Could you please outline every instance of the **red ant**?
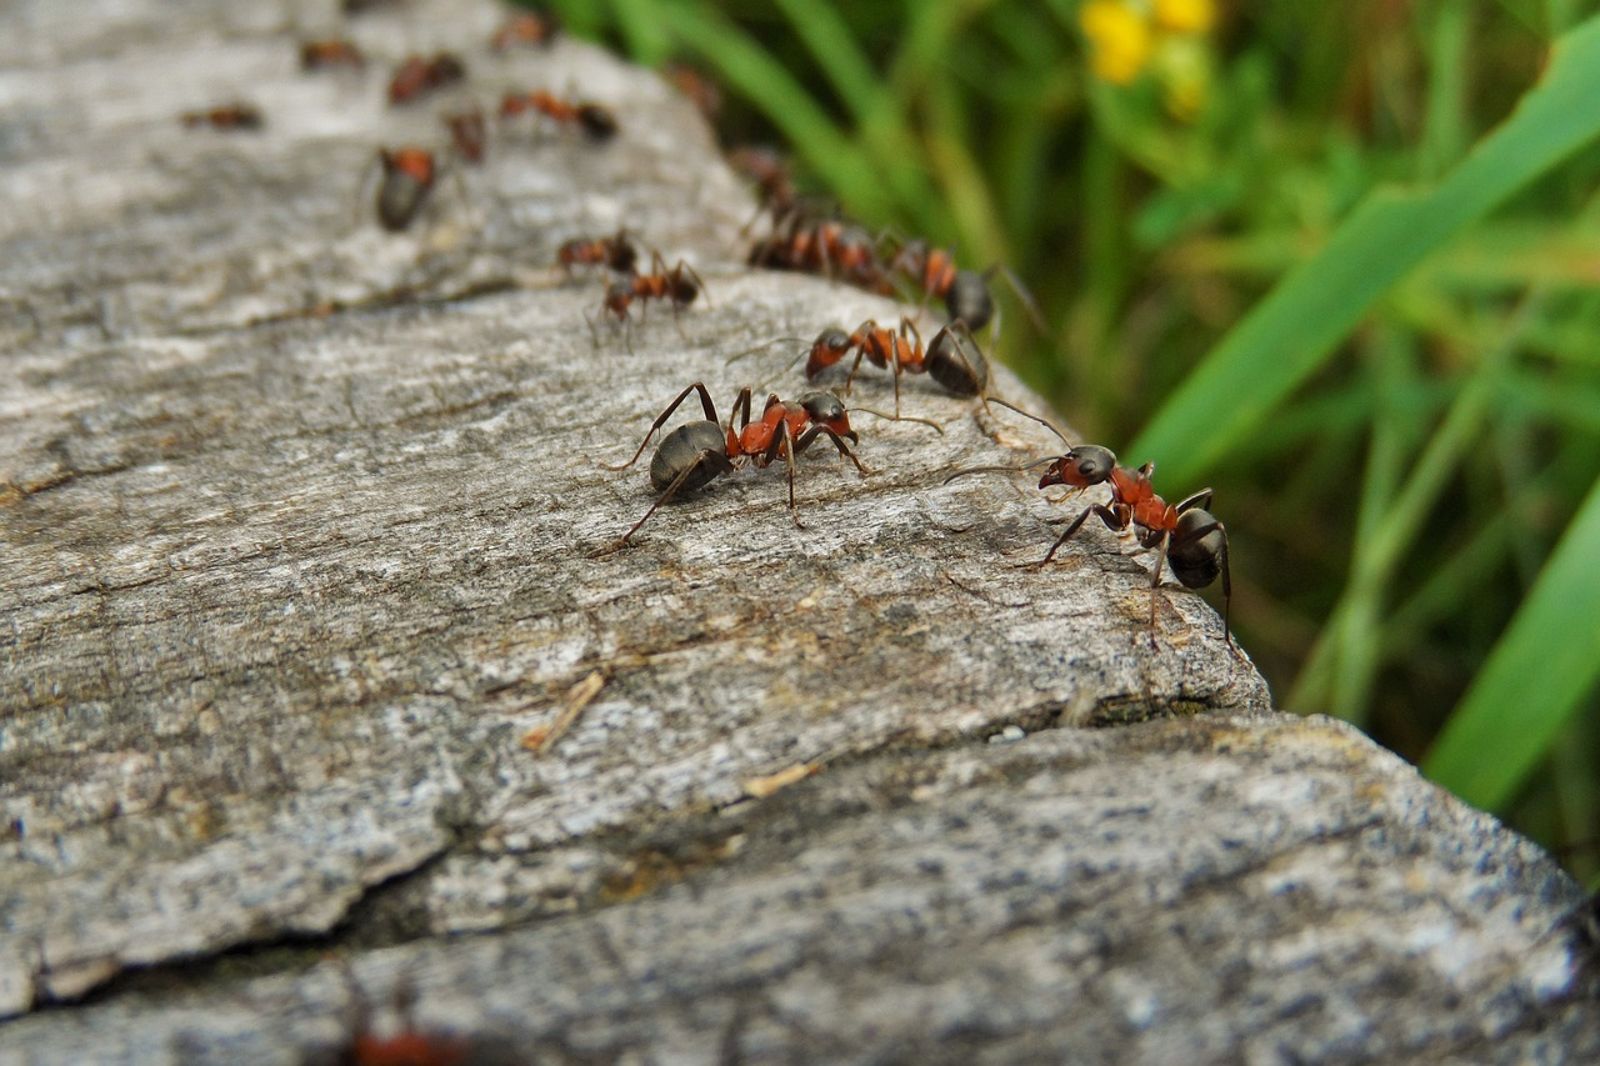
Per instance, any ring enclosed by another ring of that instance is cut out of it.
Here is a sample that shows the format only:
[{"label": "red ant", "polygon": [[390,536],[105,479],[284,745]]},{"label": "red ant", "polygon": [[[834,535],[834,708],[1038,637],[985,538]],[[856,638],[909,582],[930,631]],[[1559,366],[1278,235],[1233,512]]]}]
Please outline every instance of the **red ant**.
[{"label": "red ant", "polygon": [[309,71],[346,67],[361,69],[365,66],[364,56],[353,43],[342,39],[326,39],[302,43],[300,53],[302,69]]},{"label": "red ant", "polygon": [[729,165],[737,172],[755,183],[760,204],[757,214],[740,230],[741,234],[749,230],[764,212],[770,212],[775,219],[785,218],[797,208],[798,196],[788,162],[776,149],[762,146],[748,146],[732,150],[727,157]]},{"label": "red ant", "polygon": [[418,1029],[414,1016],[416,998],[415,989],[406,978],[397,983],[392,1004],[400,1022],[400,1029],[387,1036],[379,1035],[372,1021],[373,1010],[344,959],[338,963],[349,987],[352,1014],[350,1038],[338,1049],[322,1049],[306,1058],[307,1062],[330,1062],[345,1066],[463,1066],[468,1063],[515,1065],[532,1062],[521,1050],[503,1038],[468,1035],[449,1031]]},{"label": "red ant", "polygon": [[697,382],[684,389],[656,419],[629,462],[606,469],[625,470],[638,460],[652,437],[690,395],[698,391],[705,419],[678,427],[662,439],[653,456],[649,470],[652,487],[662,494],[644,515],[612,548],[621,548],[660,506],[682,492],[691,492],[736,469],[740,461],[748,459],[756,468],[765,468],[781,456],[788,465],[789,511],[796,528],[804,528],[797,515],[794,493],[795,456],[804,452],[820,435],[829,439],[842,456],[850,460],[863,477],[869,473],[846,442],[858,443],[858,436],[850,427],[848,413],[837,397],[825,392],[806,392],[797,402],[785,403],[775,394],[768,395],[760,421],[751,422],[752,389],[747,386],[738,393],[728,425],[723,426],[705,384]]},{"label": "red ant", "polygon": [[873,240],[860,227],[833,220],[802,224],[799,210],[791,210],[788,229],[755,244],[748,260],[749,265],[834,276],[835,270],[849,283],[871,292],[888,295],[894,291],[877,256]]},{"label": "red ant", "polygon": [[514,46],[539,46],[548,48],[552,44],[560,29],[560,23],[556,15],[543,11],[528,11],[513,16],[496,31],[490,42],[493,51],[502,52]]},{"label": "red ant", "polygon": [[823,331],[802,354],[807,357],[805,375],[809,381],[847,356],[853,349],[857,354],[845,384],[847,393],[863,358],[878,368],[892,369],[895,393],[895,418],[899,418],[899,380],[901,373],[926,373],[948,392],[958,396],[986,396],[990,376],[988,362],[965,323],[958,321],[941,328],[930,344],[925,345],[912,319],[901,317],[898,330],[883,327],[870,318],[850,333],[835,327]]},{"label": "red ant", "polygon": [[530,110],[539,112],[558,124],[578,126],[592,141],[601,142],[611,139],[618,131],[618,123],[612,111],[601,104],[590,102],[571,102],[557,97],[547,91],[536,90],[524,93],[508,93],[503,98],[500,113],[502,118],[510,118]]},{"label": "red ant", "polygon": [[926,241],[914,240],[903,245],[890,263],[889,270],[904,275],[929,298],[944,300],[950,321],[963,320],[973,330],[980,330],[994,317],[995,307],[988,285],[988,278],[998,272],[1004,276],[1041,333],[1048,333],[1048,327],[1036,302],[1010,270],[998,264],[981,273],[958,268],[951,253],[944,249],[931,249]]},{"label": "red ant", "polygon": [[210,109],[187,112],[180,117],[184,127],[195,128],[208,125],[216,130],[258,130],[265,124],[261,113],[254,105],[242,104],[225,105]]},{"label": "red ant", "polygon": [[382,167],[382,180],[377,193],[377,213],[383,228],[391,232],[399,232],[407,229],[420,211],[437,181],[438,169],[433,152],[417,147],[405,147],[393,150],[379,148],[378,159]]},{"label": "red ant", "polygon": [[681,259],[668,271],[658,251],[652,253],[651,273],[618,278],[609,283],[604,299],[602,310],[611,312],[620,320],[628,320],[630,304],[635,300],[657,299],[670,301],[675,314],[692,303],[704,288],[704,281],[693,268]]},{"label": "red ant", "polygon": [[682,95],[690,101],[705,118],[715,121],[722,108],[722,94],[716,84],[695,68],[681,63],[673,63],[663,68],[662,73],[666,80]]},{"label": "red ant", "polygon": [[487,142],[487,131],[485,117],[481,108],[474,107],[469,110],[444,116],[443,120],[451,136],[452,143],[460,156],[471,164],[481,164],[485,157]]},{"label": "red ant", "polygon": [[414,101],[423,95],[466,78],[465,64],[453,54],[442,52],[429,59],[415,55],[409,56],[396,70],[388,89],[389,103],[398,105]]},{"label": "red ant", "polygon": [[[1208,511],[1214,492],[1208,486],[1175,504],[1168,504],[1152,487],[1154,464],[1148,462],[1135,471],[1119,465],[1113,452],[1099,445],[1073,445],[1052,423],[997,398],[993,401],[1045,426],[1069,447],[1065,454],[1042,461],[1050,463],[1038,485],[1040,489],[1061,484],[1077,490],[1108,482],[1112,491],[1109,505],[1092,504],[1071,520],[1053,520],[1052,524],[1067,524],[1044,558],[1029,568],[1043,568],[1093,514],[1118,535],[1131,531],[1142,548],[1159,550],[1151,581],[1151,628],[1153,640],[1157,618],[1157,595],[1165,562],[1184,587],[1196,590],[1210,585],[1220,574],[1223,588],[1225,641],[1234,650],[1229,623],[1231,589],[1226,528]],[[980,467],[954,472],[944,481],[975,472],[1016,469],[1007,467]]]},{"label": "red ant", "polygon": [[627,237],[625,228],[620,228],[614,236],[599,238],[579,238],[567,241],[560,246],[557,257],[559,265],[569,274],[573,265],[606,265],[609,269],[622,273],[631,273],[635,266],[637,251],[631,240]]}]

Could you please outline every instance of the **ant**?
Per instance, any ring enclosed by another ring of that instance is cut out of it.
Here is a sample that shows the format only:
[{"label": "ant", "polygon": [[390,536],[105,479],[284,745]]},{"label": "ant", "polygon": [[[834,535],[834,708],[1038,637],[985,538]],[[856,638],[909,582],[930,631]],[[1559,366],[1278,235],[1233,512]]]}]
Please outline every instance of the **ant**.
[{"label": "ant", "polygon": [[863,358],[876,367],[893,370],[896,417],[899,413],[899,380],[901,373],[926,373],[945,389],[956,396],[981,396],[986,392],[990,367],[965,323],[959,320],[942,328],[926,347],[912,319],[902,316],[898,330],[882,327],[874,320],[864,321],[852,334],[833,327],[817,336],[808,353],[805,374],[808,380],[843,359],[852,349],[858,353],[845,382],[847,392]]},{"label": "ant", "polygon": [[382,178],[376,201],[378,218],[384,229],[390,232],[399,232],[408,228],[422,208],[436,183],[439,170],[433,152],[417,147],[405,147],[393,150],[380,148],[377,155],[382,168]]},{"label": "ant", "polygon": [[[1113,451],[1098,445],[1073,445],[1054,424],[997,398],[992,401],[1045,426],[1068,446],[1065,454],[1028,465],[1049,464],[1038,485],[1041,490],[1057,484],[1077,490],[1108,482],[1112,491],[1109,505],[1092,504],[1072,519],[1052,520],[1052,524],[1067,524],[1042,561],[1027,565],[1035,570],[1049,564],[1059,549],[1079,530],[1091,514],[1099,517],[1106,527],[1120,535],[1131,531],[1142,548],[1159,550],[1151,581],[1151,633],[1154,640],[1157,617],[1157,598],[1164,563],[1168,565],[1183,586],[1192,589],[1207,587],[1221,575],[1224,600],[1223,617],[1226,643],[1237,655],[1229,624],[1231,590],[1226,527],[1208,511],[1214,492],[1208,486],[1175,504],[1168,504],[1152,487],[1154,463],[1146,463],[1135,471],[1119,465]],[[1008,467],[978,467],[952,473],[945,481],[976,472],[1016,469]]]},{"label": "ant", "polygon": [[497,52],[503,52],[514,46],[537,46],[547,48],[551,46],[560,29],[560,23],[555,15],[545,11],[528,11],[513,16],[497,30],[491,39],[491,48]]},{"label": "ant", "polygon": [[207,126],[223,131],[246,130],[259,130],[265,123],[260,111],[252,105],[239,103],[202,110],[186,112],[181,117],[182,124],[189,129]]},{"label": "ant", "polygon": [[790,209],[788,229],[756,244],[748,259],[749,265],[833,276],[836,269],[847,282],[871,292],[888,295],[893,292],[876,253],[873,240],[861,227],[832,220],[804,223],[799,209]]},{"label": "ant", "polygon": [[416,55],[408,56],[396,70],[388,89],[389,102],[396,105],[411,102],[428,93],[466,78],[465,64],[452,53],[442,52],[429,59]]},{"label": "ant", "polygon": [[538,90],[525,93],[508,93],[503,97],[500,113],[502,119],[510,118],[531,110],[542,114],[559,124],[578,126],[592,142],[604,142],[615,136],[619,128],[615,115],[604,105],[591,102],[573,102],[562,99],[546,91]]},{"label": "ant", "polygon": [[487,131],[485,117],[481,108],[474,107],[469,110],[447,115],[443,119],[457,153],[468,162],[476,165],[482,163],[485,157],[487,142]]},{"label": "ant", "polygon": [[577,238],[561,244],[557,255],[558,263],[569,275],[574,265],[603,265],[619,273],[632,273],[636,264],[637,249],[627,235],[625,228],[620,228],[614,236],[598,238]]},{"label": "ant", "polygon": [[624,322],[629,318],[629,307],[634,300],[660,299],[670,301],[675,315],[691,304],[704,289],[704,281],[693,268],[681,259],[668,271],[659,252],[652,252],[651,273],[618,278],[608,285],[603,302],[602,312],[608,311]]},{"label": "ant", "polygon": [[629,462],[605,468],[619,471],[634,465],[654,435],[691,393],[699,393],[705,419],[680,426],[663,437],[651,460],[649,475],[653,489],[662,494],[644,515],[611,549],[621,549],[659,507],[681,493],[694,491],[736,468],[746,458],[758,469],[767,467],[781,456],[787,464],[790,514],[796,528],[804,528],[797,515],[794,492],[795,457],[803,452],[819,437],[826,437],[863,477],[870,474],[846,442],[858,443],[858,435],[850,427],[848,414],[841,401],[829,392],[807,392],[796,402],[785,403],[775,393],[768,396],[759,421],[751,422],[752,389],[747,385],[737,396],[726,428],[722,424],[706,386],[699,381],[685,388],[656,419]]},{"label": "ant", "polygon": [[948,250],[931,248],[925,240],[913,240],[903,245],[890,263],[889,272],[902,274],[927,297],[944,301],[950,320],[963,320],[973,330],[981,330],[994,317],[995,307],[988,283],[989,277],[1001,272],[1042,334],[1049,332],[1042,313],[1032,296],[1010,270],[998,264],[981,273],[957,267],[953,256]]},{"label": "ant", "polygon": [[393,996],[393,1008],[400,1024],[390,1035],[380,1035],[373,1023],[373,1009],[351,971],[347,961],[340,959],[339,965],[350,991],[350,1036],[340,1047],[319,1049],[303,1059],[308,1063],[328,1063],[340,1066],[457,1066],[468,1063],[478,1063],[484,1066],[517,1066],[533,1061],[513,1044],[500,1037],[473,1036],[448,1030],[426,1030],[418,1027],[415,1018],[416,991],[409,979],[403,978],[397,983]]},{"label": "ant", "polygon": [[749,230],[764,212],[770,212],[775,219],[787,218],[797,207],[799,196],[794,184],[791,167],[785,157],[774,148],[763,146],[749,146],[735,149],[728,154],[728,163],[738,173],[754,182],[759,198],[758,212],[741,230],[741,235]]},{"label": "ant", "polygon": [[363,70],[366,58],[353,43],[342,39],[325,39],[303,42],[300,51],[302,70],[310,71],[346,67]]},{"label": "ant", "polygon": [[397,6],[399,0],[342,0],[341,9],[343,14],[347,16],[359,15],[376,9],[380,9],[384,7]]},{"label": "ant", "polygon": [[722,93],[716,84],[700,71],[691,66],[681,63],[672,63],[662,68],[662,74],[669,84],[693,104],[706,119],[715,120],[721,112],[723,104]]}]

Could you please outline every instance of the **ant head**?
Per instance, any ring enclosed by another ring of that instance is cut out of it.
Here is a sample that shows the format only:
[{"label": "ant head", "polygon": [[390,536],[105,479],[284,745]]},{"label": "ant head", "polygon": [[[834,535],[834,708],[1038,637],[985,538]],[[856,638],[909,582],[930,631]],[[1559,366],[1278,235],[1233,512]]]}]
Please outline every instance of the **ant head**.
[{"label": "ant head", "polygon": [[987,282],[982,274],[968,270],[959,270],[945,296],[946,308],[952,320],[964,320],[971,330],[980,330],[993,318],[994,306]]},{"label": "ant head", "polygon": [[853,443],[858,441],[858,435],[850,428],[847,410],[837,396],[827,392],[814,391],[803,394],[798,402],[813,422],[825,426]]},{"label": "ant head", "polygon": [[986,357],[978,348],[969,331],[961,328],[945,327],[940,330],[927,349],[926,366],[928,374],[946,390],[958,396],[975,396],[984,393],[989,379],[989,369]]},{"label": "ant head", "polygon": [[1186,588],[1200,588],[1210,585],[1220,573],[1227,548],[1226,534],[1217,519],[1208,512],[1198,508],[1191,508],[1180,515],[1170,541],[1168,560],[1174,574]]},{"label": "ant head", "polygon": [[1074,488],[1083,488],[1102,483],[1109,479],[1116,464],[1116,457],[1109,449],[1096,445],[1078,445],[1054,461],[1041,478],[1038,488],[1042,489],[1054,485],[1064,485]]},{"label": "ant head", "polygon": [[616,118],[609,109],[599,104],[587,103],[578,107],[578,120],[586,135],[593,141],[608,141],[618,132],[618,124]]}]

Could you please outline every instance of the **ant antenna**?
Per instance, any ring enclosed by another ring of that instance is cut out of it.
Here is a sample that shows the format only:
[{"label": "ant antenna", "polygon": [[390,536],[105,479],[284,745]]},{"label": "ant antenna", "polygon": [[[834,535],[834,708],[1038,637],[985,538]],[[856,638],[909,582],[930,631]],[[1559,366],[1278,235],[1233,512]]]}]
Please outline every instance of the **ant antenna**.
[{"label": "ant antenna", "polygon": [[1001,472],[1014,473],[1027,471],[1056,461],[1056,457],[1045,457],[1025,465],[1019,466],[994,465],[965,468],[954,472],[945,478],[941,484],[947,484],[957,478],[972,474],[990,472]]},{"label": "ant antenna", "polygon": [[1070,439],[1056,426],[1048,420],[1025,410],[999,397],[985,397],[983,402],[998,404],[1042,425],[1048,429],[1055,435],[1070,449],[1074,446]]}]

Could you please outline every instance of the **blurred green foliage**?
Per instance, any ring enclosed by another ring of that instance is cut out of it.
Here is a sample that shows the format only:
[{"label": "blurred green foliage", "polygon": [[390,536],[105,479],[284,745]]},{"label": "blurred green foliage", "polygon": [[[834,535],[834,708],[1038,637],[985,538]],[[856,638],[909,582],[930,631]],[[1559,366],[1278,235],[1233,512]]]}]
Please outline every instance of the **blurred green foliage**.
[{"label": "blurred green foliage", "polygon": [[609,40],[642,61],[687,60],[725,87],[725,141],[777,140],[794,153],[808,184],[866,223],[943,242],[969,264],[1009,263],[1044,304],[1056,335],[1038,338],[1012,306],[1002,347],[1007,360],[1087,437],[1159,466],[1158,485],[1173,499],[1210,482],[1233,541],[1236,626],[1288,710],[1332,713],[1357,723],[1467,798],[1507,815],[1593,881],[1600,868],[1600,321],[1600,24],[1594,0],[1350,0],[1327,4],[1192,0],[775,0],[614,0],[598,3],[556,3],[573,30]]}]

